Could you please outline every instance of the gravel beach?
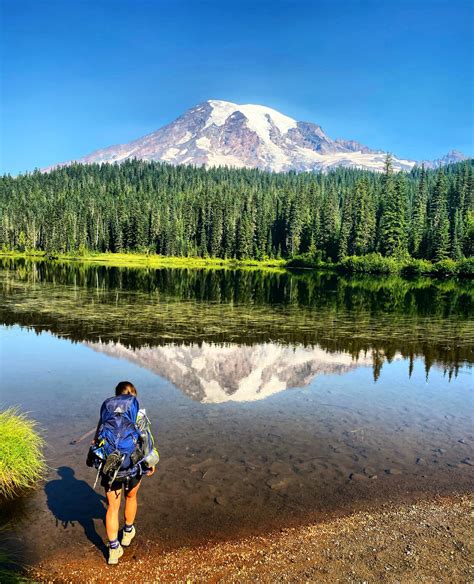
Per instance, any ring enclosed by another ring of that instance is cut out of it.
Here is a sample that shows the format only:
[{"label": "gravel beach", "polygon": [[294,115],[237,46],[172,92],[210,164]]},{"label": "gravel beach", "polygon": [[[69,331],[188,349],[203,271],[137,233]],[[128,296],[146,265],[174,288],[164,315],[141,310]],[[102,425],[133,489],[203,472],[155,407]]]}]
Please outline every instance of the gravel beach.
[{"label": "gravel beach", "polygon": [[64,583],[76,583],[231,582],[329,582],[368,583],[372,582],[465,583],[474,581],[473,518],[474,514],[472,502],[466,495],[441,497],[410,504],[385,504],[371,511],[358,512],[347,516],[301,527],[283,528],[276,532],[234,540],[164,551],[158,542],[150,541],[140,534],[131,548],[126,551],[118,567],[108,567],[99,551],[92,547],[89,552],[79,557],[57,555],[30,569],[28,575],[39,582]]}]

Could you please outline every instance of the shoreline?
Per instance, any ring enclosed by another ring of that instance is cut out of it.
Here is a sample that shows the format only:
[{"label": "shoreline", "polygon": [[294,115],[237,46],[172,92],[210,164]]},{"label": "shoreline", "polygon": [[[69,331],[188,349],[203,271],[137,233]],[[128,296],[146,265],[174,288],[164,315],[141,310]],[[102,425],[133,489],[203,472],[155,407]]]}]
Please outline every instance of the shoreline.
[{"label": "shoreline", "polygon": [[75,263],[98,264],[113,267],[148,268],[183,268],[200,269],[204,268],[221,269],[262,269],[281,272],[286,271],[286,260],[245,260],[214,258],[163,256],[156,254],[126,253],[102,253],[81,255],[75,254],[54,254],[50,257],[44,252],[37,253],[17,252],[0,252],[0,257],[9,257],[13,259],[27,259],[41,261],[63,261]]},{"label": "shoreline", "polygon": [[145,268],[212,269],[228,269],[263,270],[278,273],[295,270],[303,270],[335,273],[344,276],[369,276],[379,278],[394,276],[407,280],[426,278],[436,281],[448,279],[474,279],[474,258],[466,258],[458,261],[444,260],[436,263],[410,258],[399,260],[375,254],[363,256],[350,256],[339,262],[331,263],[314,261],[302,256],[289,259],[269,259],[261,260],[253,259],[186,257],[130,252],[117,253],[111,252],[95,252],[82,254],[74,253],[0,251],[0,257],[41,261],[55,261],[105,265],[112,267]]},{"label": "shoreline", "polygon": [[385,503],[370,509],[297,527],[284,527],[277,531],[230,540],[183,547],[165,551],[160,544],[139,533],[133,548],[126,550],[118,568],[108,567],[100,551],[94,548],[76,559],[62,552],[28,569],[26,575],[39,582],[59,583],[146,582],[302,582],[378,582],[430,582],[435,581],[468,582],[470,574],[472,503],[469,496],[457,494],[443,497],[437,496],[414,503]]}]

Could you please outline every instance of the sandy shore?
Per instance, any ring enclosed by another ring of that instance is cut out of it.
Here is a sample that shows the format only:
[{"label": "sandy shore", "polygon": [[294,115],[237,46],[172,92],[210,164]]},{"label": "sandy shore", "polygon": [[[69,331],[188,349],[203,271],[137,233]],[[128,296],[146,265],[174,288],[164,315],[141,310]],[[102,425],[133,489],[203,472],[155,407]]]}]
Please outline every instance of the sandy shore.
[{"label": "sandy shore", "polygon": [[58,555],[31,569],[28,574],[37,581],[60,583],[229,582],[368,582],[466,583],[474,581],[473,518],[474,514],[472,501],[465,495],[432,499],[414,504],[395,505],[387,504],[372,512],[360,512],[344,517],[302,527],[283,529],[275,533],[226,542],[221,542],[163,552],[158,543],[147,540],[143,534],[138,535],[132,547],[126,551],[118,567],[108,567],[101,553],[95,548],[77,557]]}]

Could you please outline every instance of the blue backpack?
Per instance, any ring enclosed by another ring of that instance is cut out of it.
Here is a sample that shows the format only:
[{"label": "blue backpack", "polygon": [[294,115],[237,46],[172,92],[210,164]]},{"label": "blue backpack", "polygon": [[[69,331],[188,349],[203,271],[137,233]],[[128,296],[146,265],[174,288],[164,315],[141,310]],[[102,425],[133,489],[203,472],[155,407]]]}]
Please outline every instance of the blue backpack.
[{"label": "blue backpack", "polygon": [[[139,406],[137,398],[131,395],[119,395],[105,400],[101,407],[98,437],[98,443],[102,448],[107,458],[114,452],[121,454],[123,460],[119,469],[132,470],[136,463],[134,459],[134,454],[140,446],[140,433],[136,423]],[[120,471],[120,475],[124,474]]]}]

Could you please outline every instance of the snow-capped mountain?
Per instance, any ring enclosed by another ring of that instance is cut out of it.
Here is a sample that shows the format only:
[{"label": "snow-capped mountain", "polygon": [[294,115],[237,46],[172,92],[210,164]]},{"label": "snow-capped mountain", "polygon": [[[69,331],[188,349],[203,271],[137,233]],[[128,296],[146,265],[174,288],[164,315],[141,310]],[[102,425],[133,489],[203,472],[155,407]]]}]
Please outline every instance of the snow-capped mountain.
[{"label": "snow-capped mountain", "polygon": [[461,152],[457,150],[452,150],[442,157],[431,161],[423,161],[425,167],[434,169],[446,165],[455,163],[460,162],[468,158]]},{"label": "snow-capped mountain", "polygon": [[[162,161],[174,164],[185,164],[210,167],[221,166],[256,168],[273,171],[300,171],[323,170],[338,166],[357,167],[372,170],[383,170],[385,154],[382,150],[373,150],[353,140],[331,139],[320,126],[310,122],[300,122],[268,107],[257,105],[241,105],[221,100],[209,100],[190,109],[173,122],[150,134],[126,144],[112,146],[94,152],[76,161],[83,163],[121,162],[133,158],[151,161]],[[394,169],[399,170],[409,170],[415,165],[415,161],[394,157]]]},{"label": "snow-capped mountain", "polygon": [[98,352],[117,358],[124,359],[149,370],[169,380],[192,399],[205,403],[219,403],[227,401],[239,402],[260,400],[289,388],[307,386],[318,374],[344,374],[360,366],[372,366],[372,356],[361,353],[355,361],[349,354],[341,352],[330,353],[317,347],[289,346],[273,343],[256,344],[251,346],[241,345],[217,345],[204,342],[200,345],[172,345],[151,347],[147,346],[136,349],[127,347],[120,343],[85,342],[86,346]]}]

